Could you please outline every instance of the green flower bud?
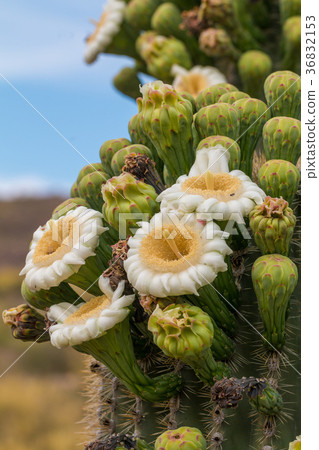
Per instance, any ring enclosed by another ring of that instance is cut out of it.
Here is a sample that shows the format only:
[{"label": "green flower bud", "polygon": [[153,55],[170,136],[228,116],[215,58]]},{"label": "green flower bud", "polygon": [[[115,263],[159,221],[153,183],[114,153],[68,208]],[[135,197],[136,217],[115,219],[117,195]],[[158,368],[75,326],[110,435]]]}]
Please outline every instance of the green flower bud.
[{"label": "green flower bud", "polygon": [[255,50],[251,50],[242,54],[238,62],[238,68],[241,79],[243,86],[244,91],[249,93],[253,97],[260,98],[263,93],[262,87],[267,77],[271,72],[272,68],[272,61],[270,57],[262,51]]},{"label": "green flower bud", "polygon": [[271,254],[275,253],[283,255],[288,255],[290,242],[293,234],[296,222],[296,218],[293,213],[292,209],[288,207],[288,202],[281,198],[276,198],[266,197],[264,201],[261,205],[256,205],[249,215],[250,222],[250,226],[254,234],[254,239],[262,254]]},{"label": "green flower bud", "polygon": [[291,163],[292,162],[281,160],[270,160],[263,164],[258,173],[258,184],[264,191],[268,195],[272,197],[283,197],[291,205],[299,186],[300,180],[300,173],[296,166]]},{"label": "green flower bud", "polygon": [[300,76],[295,73],[288,71],[278,71],[269,75],[265,82],[264,87],[265,96],[267,101],[267,105],[270,107],[272,116],[286,116],[295,118],[300,120],[301,110],[301,83]]},{"label": "green flower bud", "polygon": [[239,135],[240,137],[238,142],[241,149],[241,162],[240,169],[246,173],[250,178],[252,174],[253,154],[256,148],[258,141],[262,134],[263,126],[270,117],[270,114],[265,103],[257,99],[250,98],[246,99],[241,99],[236,101],[233,106],[237,110],[240,126]]},{"label": "green flower bud", "polygon": [[105,170],[102,164],[100,163],[92,163],[94,164],[89,164],[85,166],[81,169],[79,173],[76,181],[78,186],[83,177],[91,173],[98,172],[103,172],[105,175]]},{"label": "green flower bud", "polygon": [[79,197],[78,186],[77,182],[75,181],[72,186],[71,189],[70,193],[70,197],[75,198],[75,197]]},{"label": "green flower bud", "polygon": [[34,292],[30,291],[27,287],[24,280],[21,286],[21,294],[24,300],[29,304],[34,307],[38,309],[45,310],[52,305],[66,301],[76,305],[77,304],[83,302],[83,301],[74,290],[70,287],[68,283],[62,282],[59,286],[53,287],[48,290],[41,290]]},{"label": "green flower bud", "polygon": [[23,304],[3,311],[2,316],[3,322],[7,325],[11,327],[12,334],[14,338],[24,341],[45,342],[50,340],[49,334],[46,330],[46,325],[44,316],[40,314],[33,308],[25,304]]},{"label": "green flower bud", "polygon": [[86,201],[83,198],[79,197],[74,197],[69,199],[68,199],[63,202],[55,208],[52,214],[52,219],[57,219],[66,214],[71,210],[73,210],[79,206],[84,206],[88,208],[90,207]]},{"label": "green flower bud", "polygon": [[80,182],[78,186],[80,197],[84,199],[90,206],[93,209],[97,210],[101,212],[103,204],[104,204],[101,191],[102,187],[107,181],[107,174],[104,172],[91,172],[83,177]]},{"label": "green flower bud", "polygon": [[205,89],[198,94],[196,98],[196,105],[198,110],[204,107],[217,103],[220,99],[222,95],[227,93],[239,91],[236,87],[231,84],[227,83],[219,83],[217,84]]},{"label": "green flower bud", "polygon": [[156,78],[163,80],[170,83],[173,79],[171,71],[173,65],[177,64],[188,69],[191,68],[192,64],[191,58],[186,47],[183,42],[173,37],[167,37],[158,35],[152,32],[146,32],[137,39],[136,45],[137,50],[147,66],[148,73]]},{"label": "green flower bud", "polygon": [[142,83],[138,77],[138,73],[136,68],[130,67],[125,67],[114,77],[113,82],[116,89],[125,95],[134,99],[140,96],[139,85]]},{"label": "green flower bud", "polygon": [[[137,228],[137,222],[143,220],[149,220],[159,209],[159,203],[156,202],[157,194],[154,188],[139,180],[130,174],[124,172],[119,176],[111,178],[108,182],[103,185],[102,192],[104,203],[102,210],[105,220],[120,232],[120,238],[125,238],[133,232],[132,228]],[[142,214],[148,215],[147,219]],[[133,217],[130,216],[132,213]]]},{"label": "green flower bud", "polygon": [[149,30],[151,26],[151,19],[156,9],[162,1],[158,0],[130,0],[125,10],[125,18],[129,26],[139,31],[142,30]]},{"label": "green flower bud", "polygon": [[213,384],[215,379],[222,378],[225,374],[229,374],[229,368],[223,363],[217,363],[213,357],[210,348],[212,344],[214,336],[214,328],[209,315],[204,312],[200,308],[186,304],[173,304],[162,310],[158,306],[149,318],[148,328],[153,334],[154,343],[168,356],[177,359],[179,359],[193,368],[198,377],[202,379],[205,383]]},{"label": "green flower bud", "polygon": [[195,56],[198,51],[198,47],[197,40],[189,33],[181,28],[182,20],[181,11],[177,6],[170,2],[165,2],[158,7],[152,17],[151,24],[151,28],[156,31],[160,35],[169,37],[173,36],[186,44],[188,50]]},{"label": "green flower bud", "polygon": [[140,154],[145,155],[150,158],[154,157],[150,149],[145,146],[140,144],[134,144],[126,147],[122,149],[115,153],[111,161],[112,172],[117,176],[121,174],[122,173],[122,169],[125,164],[125,160],[126,156],[127,156],[134,153],[135,154]]},{"label": "green flower bud", "polygon": [[233,40],[240,50],[245,51],[245,50],[258,47],[253,37],[249,33],[248,29],[243,28],[237,14],[236,6],[234,0],[203,0],[201,7],[201,12],[204,19],[211,23],[217,24],[228,31]]},{"label": "green flower bud", "polygon": [[218,102],[225,103],[233,104],[236,101],[240,99],[246,98],[250,98],[250,96],[244,92],[238,91],[234,91],[232,92],[228,92],[222,95],[218,101]]},{"label": "green flower bud", "polygon": [[286,22],[287,19],[293,16],[300,16],[301,14],[301,0],[279,0],[280,11],[281,19],[282,23]]},{"label": "green flower bud", "polygon": [[301,123],[299,120],[287,117],[276,117],[269,120],[265,125],[263,129],[263,144],[266,160],[275,159],[281,159],[289,161],[296,165],[301,154]]},{"label": "green flower bud", "polygon": [[141,89],[143,94],[143,98],[139,103],[140,112],[139,113],[140,128],[146,136],[150,139],[158,154],[166,166],[174,180],[179,176],[189,172],[190,168],[194,161],[195,157],[195,153],[193,149],[193,141],[191,128],[193,120],[193,111],[191,103],[180,95],[172,86],[163,84],[161,81],[157,81],[144,85]]},{"label": "green flower bud", "polygon": [[261,394],[255,397],[250,399],[250,405],[257,411],[262,414],[269,416],[274,416],[278,415],[281,411],[283,406],[283,402],[282,397],[277,390],[269,386],[263,390]]},{"label": "green flower bud", "polygon": [[283,52],[284,56],[283,61],[283,66],[285,69],[294,71],[300,73],[301,47],[301,16],[294,16],[286,20],[283,27]]},{"label": "green flower bud", "polygon": [[105,142],[104,143],[101,147],[99,152],[101,161],[105,171],[108,174],[113,175],[111,165],[111,161],[114,154],[119,150],[127,146],[131,145],[130,141],[124,138],[121,138],[117,139],[112,139]]},{"label": "green flower bud", "polygon": [[253,286],[257,297],[260,315],[263,323],[264,329],[265,345],[271,348],[275,347],[278,351],[282,348],[285,342],[286,336],[285,330],[290,298],[296,286],[298,278],[298,272],[296,266],[288,257],[276,254],[265,255],[257,259],[252,268],[252,276]]},{"label": "green flower bud", "polygon": [[239,116],[237,110],[234,106],[227,103],[217,103],[200,109],[194,117],[194,121],[193,125],[199,140],[201,140],[210,136],[215,136],[220,135],[229,137],[234,140],[238,139],[240,129]]},{"label": "green flower bud", "polygon": [[177,450],[181,449],[194,450],[205,450],[207,447],[206,442],[200,430],[196,428],[186,427],[181,427],[174,430],[168,430],[163,433],[156,439],[155,444],[155,450]]},{"label": "green flower bud", "polygon": [[228,165],[230,171],[235,170],[240,168],[241,155],[241,151],[239,146],[236,141],[226,136],[216,135],[218,136],[210,136],[200,141],[198,145],[197,150],[205,148],[213,147],[217,145],[221,145],[228,150],[230,157]]},{"label": "green flower bud", "polygon": [[240,53],[237,48],[235,48],[230,37],[226,31],[222,29],[208,28],[201,32],[199,39],[199,44],[201,51],[210,57],[214,57],[218,58],[227,57],[236,60],[240,57]]}]

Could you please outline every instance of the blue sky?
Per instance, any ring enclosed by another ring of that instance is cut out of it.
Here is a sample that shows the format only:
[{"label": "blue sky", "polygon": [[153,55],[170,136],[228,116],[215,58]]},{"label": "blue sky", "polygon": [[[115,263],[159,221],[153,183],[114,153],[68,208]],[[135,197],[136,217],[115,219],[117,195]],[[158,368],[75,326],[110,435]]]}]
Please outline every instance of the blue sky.
[{"label": "blue sky", "polygon": [[[119,94],[112,86],[112,78],[122,67],[133,64],[130,59],[108,55],[101,55],[95,64],[88,66],[83,61],[84,39],[94,28],[88,19],[98,19],[102,10],[103,0],[55,0],[54,2],[12,0],[8,2],[2,2],[0,22],[0,73],[49,121],[56,127],[90,163],[98,161],[98,152],[101,144],[108,139],[128,136],[127,123],[137,110],[135,102]],[[86,164],[85,160],[52,129],[12,87],[0,77],[0,199],[12,195],[55,192],[65,192],[73,182],[82,166]]]}]

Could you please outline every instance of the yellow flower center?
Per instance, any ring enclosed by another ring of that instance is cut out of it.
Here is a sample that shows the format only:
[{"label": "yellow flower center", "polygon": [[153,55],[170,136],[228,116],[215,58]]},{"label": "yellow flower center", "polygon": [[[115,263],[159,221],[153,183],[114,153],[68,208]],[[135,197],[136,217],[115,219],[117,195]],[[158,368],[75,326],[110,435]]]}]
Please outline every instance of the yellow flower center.
[{"label": "yellow flower center", "polygon": [[100,30],[105,23],[106,23],[108,15],[108,11],[104,11],[101,16],[99,21],[91,20],[91,21],[95,26],[96,24],[96,28],[92,34],[86,40],[87,43],[89,43],[95,40]]},{"label": "yellow flower center", "polygon": [[189,73],[181,76],[179,82],[175,85],[175,89],[180,92],[187,92],[193,96],[197,96],[200,92],[209,87],[209,81],[207,77],[202,74],[198,73]]},{"label": "yellow flower center", "polygon": [[76,311],[66,318],[64,322],[66,324],[80,324],[85,322],[91,317],[95,318],[99,317],[100,313],[105,309],[108,308],[112,301],[105,295],[96,297],[92,298],[91,300],[84,304]]},{"label": "yellow flower center", "polygon": [[62,217],[58,222],[51,221],[49,230],[45,232],[37,244],[33,256],[33,260],[34,264],[46,266],[52,264],[54,261],[62,259],[65,254],[69,252],[76,242],[75,241],[77,233],[74,233],[75,229],[78,224],[74,218]]},{"label": "yellow flower center", "polygon": [[139,253],[144,263],[157,271],[166,272],[177,272],[188,268],[195,263],[201,254],[200,250],[201,246],[199,234],[187,226],[163,225],[163,227],[154,229],[142,240]]},{"label": "yellow flower center", "polygon": [[182,191],[195,195],[200,195],[205,198],[215,198],[220,201],[225,202],[236,199],[240,196],[242,183],[240,179],[227,173],[213,173],[209,171],[199,176],[190,177],[181,184]]}]

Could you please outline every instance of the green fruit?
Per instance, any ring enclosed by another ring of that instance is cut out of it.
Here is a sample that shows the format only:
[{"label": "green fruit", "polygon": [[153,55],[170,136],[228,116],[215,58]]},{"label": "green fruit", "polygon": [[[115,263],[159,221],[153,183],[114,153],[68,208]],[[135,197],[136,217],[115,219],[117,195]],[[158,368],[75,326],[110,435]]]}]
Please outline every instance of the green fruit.
[{"label": "green fruit", "polygon": [[124,239],[128,236],[133,234],[138,222],[142,220],[149,220],[159,209],[159,203],[156,202],[157,194],[153,187],[143,182],[138,180],[130,174],[124,172],[119,176],[111,178],[103,187],[102,191],[104,203],[102,210],[105,220],[112,226],[119,231],[120,239]]},{"label": "green fruit", "polygon": [[242,54],[238,62],[238,68],[239,72],[242,82],[244,91],[248,93],[251,97],[259,98],[263,95],[263,91],[262,87],[267,77],[271,72],[272,68],[272,61],[270,57],[265,53],[261,51],[255,50],[251,50]]},{"label": "green fruit", "polygon": [[264,329],[263,334],[265,339],[264,344],[271,350],[275,349],[280,350],[285,343],[286,337],[286,322],[290,300],[290,298],[296,286],[298,278],[298,272],[296,266],[288,257],[276,254],[262,256],[256,260],[252,268],[252,280],[258,303],[259,313],[262,320]]},{"label": "green fruit", "polygon": [[282,397],[277,390],[269,386],[263,390],[261,394],[255,397],[250,399],[250,404],[255,410],[264,415],[270,416],[274,416],[278,415],[281,411],[283,406],[283,402]]},{"label": "green fruit", "polygon": [[84,206],[88,208],[90,207],[89,205],[83,198],[79,197],[74,197],[69,199],[68,199],[63,202],[55,208],[52,214],[52,219],[58,219],[66,214],[70,211],[75,209],[79,206]]},{"label": "green fruit", "polygon": [[141,83],[140,79],[138,77],[138,73],[136,68],[128,67],[124,67],[113,79],[113,83],[116,89],[125,95],[130,97],[135,100],[140,94],[139,87]]},{"label": "green fruit", "polygon": [[186,427],[181,427],[174,430],[168,430],[163,433],[156,439],[155,444],[155,450],[177,450],[181,449],[190,450],[205,450],[207,447],[206,442],[200,430],[196,428]]},{"label": "green fruit", "polygon": [[239,169],[240,167],[241,155],[241,151],[239,146],[236,141],[226,136],[216,135],[218,136],[210,136],[200,141],[197,147],[197,151],[198,150],[205,148],[213,147],[217,145],[221,145],[228,150],[230,156],[229,163],[229,169],[230,171]]},{"label": "green fruit", "polygon": [[291,163],[291,162],[283,160],[269,160],[261,167],[258,173],[258,184],[264,191],[268,195],[272,197],[283,197],[291,205],[299,186],[300,180],[300,173],[296,166]]},{"label": "green fruit", "polygon": [[275,253],[283,255],[288,255],[290,242],[293,235],[296,222],[296,218],[293,213],[292,209],[288,207],[288,202],[282,199],[267,197],[261,205],[256,205],[249,215],[250,222],[250,226],[254,234],[254,239],[262,254],[271,254]]},{"label": "green fruit", "polygon": [[300,120],[301,110],[301,81],[300,76],[295,73],[288,71],[278,71],[269,75],[264,84],[264,91],[268,107],[270,108],[272,116],[286,116],[295,118]]},{"label": "green fruit", "polygon": [[150,158],[154,157],[153,156],[152,152],[145,146],[140,144],[134,144],[126,147],[116,152],[111,161],[112,172],[113,172],[116,177],[122,173],[122,169],[125,163],[125,157],[133,153],[138,154],[143,154],[149,157]]},{"label": "green fruit", "polygon": [[299,120],[287,117],[274,117],[265,123],[263,130],[263,144],[266,160],[275,159],[281,159],[289,161],[296,165],[301,154],[301,123]]},{"label": "green fruit", "polygon": [[222,95],[218,101],[218,102],[225,103],[233,104],[236,101],[240,99],[247,98],[251,97],[250,96],[244,92],[238,91],[232,91],[234,92],[229,92]]},{"label": "green fruit", "polygon": [[238,143],[241,150],[241,162],[240,169],[246,173],[250,178],[252,174],[253,154],[259,140],[262,134],[263,126],[270,117],[270,114],[265,103],[260,100],[252,98],[242,99],[236,101],[232,106],[236,109],[238,114],[240,127]]},{"label": "green fruit", "polygon": [[197,110],[199,110],[204,107],[217,103],[220,99],[222,95],[229,93],[233,93],[239,90],[231,84],[227,83],[219,83],[210,87],[205,89],[198,94],[196,98],[196,102]]},{"label": "green fruit", "polygon": [[210,384],[214,384],[215,378],[218,379],[230,373],[228,368],[224,363],[216,362],[213,357],[210,348],[214,338],[214,328],[209,315],[204,312],[199,308],[188,304],[172,304],[163,310],[158,306],[149,318],[148,328],[153,334],[154,343],[168,356],[180,360],[189,365],[195,370],[196,375],[206,383]]},{"label": "green fruit", "polygon": [[199,141],[210,136],[218,136],[220,135],[229,137],[234,140],[238,139],[240,127],[239,116],[237,110],[234,106],[227,103],[217,103],[212,105],[202,108],[195,114],[193,126],[197,134]]},{"label": "green fruit", "polygon": [[156,9],[162,1],[158,0],[130,0],[125,10],[125,18],[130,27],[138,31],[143,30],[149,30],[151,26],[151,19]]},{"label": "green fruit", "polygon": [[128,139],[122,138],[118,138],[120,139],[112,139],[107,141],[101,146],[100,151],[100,158],[105,171],[108,174],[113,175],[111,165],[111,161],[114,154],[119,150],[127,146],[131,145],[131,143]]},{"label": "green fruit", "polygon": [[171,72],[173,64],[177,64],[188,69],[190,69],[192,65],[191,57],[184,43],[173,37],[167,37],[159,35],[153,32],[147,31],[138,38],[136,42],[136,47],[141,57],[146,63],[148,73],[156,78],[163,80],[165,82],[171,82],[173,79]]}]

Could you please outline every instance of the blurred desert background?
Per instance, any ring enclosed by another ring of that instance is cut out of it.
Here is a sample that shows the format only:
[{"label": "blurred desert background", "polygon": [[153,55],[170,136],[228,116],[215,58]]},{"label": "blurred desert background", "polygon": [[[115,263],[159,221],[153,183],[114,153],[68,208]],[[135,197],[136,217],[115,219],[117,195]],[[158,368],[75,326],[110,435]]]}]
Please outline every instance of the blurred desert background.
[{"label": "blurred desert background", "polygon": [[[28,350],[32,343],[25,343],[12,338],[10,329],[0,322],[0,423],[1,449],[12,450],[70,450],[78,447],[86,438],[82,433],[84,426],[78,423],[83,417],[84,398],[81,383],[81,366],[82,356],[71,350],[58,351],[47,342],[34,345]],[[20,293],[21,279],[18,274],[24,264],[25,256],[34,230],[49,218],[54,207],[61,202],[63,198],[51,197],[38,199],[19,199],[8,201],[0,201],[0,302],[1,310],[24,303]]]}]

